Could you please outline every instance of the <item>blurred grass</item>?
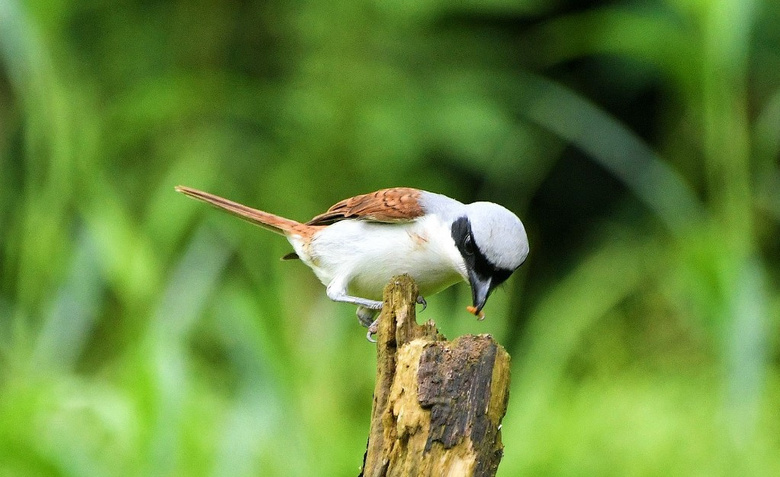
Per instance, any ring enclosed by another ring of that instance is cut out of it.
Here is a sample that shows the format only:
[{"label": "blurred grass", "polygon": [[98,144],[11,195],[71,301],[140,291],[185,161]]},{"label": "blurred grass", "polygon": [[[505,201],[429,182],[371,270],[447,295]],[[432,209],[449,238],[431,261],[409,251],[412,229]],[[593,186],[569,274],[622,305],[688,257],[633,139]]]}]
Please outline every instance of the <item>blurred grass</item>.
[{"label": "blurred grass", "polygon": [[462,310],[470,297],[465,284],[431,298],[424,319],[435,319],[447,335],[493,333],[514,356],[511,402],[503,428],[506,451],[499,475],[774,475],[780,473],[779,277],[780,7],[771,1],[525,2],[308,3],[140,2],[47,2],[0,0],[0,475],[356,475],[364,452],[374,375],[374,355],[349,307],[328,302],[319,283],[302,264],[277,261],[289,248],[283,240],[173,194],[174,184],[188,184],[297,219],[307,219],[343,197],[387,186],[410,184],[466,200],[494,200],[516,211],[528,226],[532,251],[528,263],[490,301],[487,321],[477,324]]}]

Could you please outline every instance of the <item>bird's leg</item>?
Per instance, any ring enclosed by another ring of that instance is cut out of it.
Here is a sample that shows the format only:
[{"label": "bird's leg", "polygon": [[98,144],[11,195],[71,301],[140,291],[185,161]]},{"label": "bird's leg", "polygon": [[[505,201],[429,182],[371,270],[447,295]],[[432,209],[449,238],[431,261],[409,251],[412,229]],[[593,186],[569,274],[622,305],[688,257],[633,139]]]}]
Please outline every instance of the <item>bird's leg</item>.
[{"label": "bird's leg", "polygon": [[422,310],[419,310],[422,312],[423,310],[424,312],[427,307],[427,302],[423,296],[419,294],[416,300],[416,303],[422,305]]},{"label": "bird's leg", "polygon": [[382,308],[383,301],[372,300],[348,295],[346,291],[346,284],[340,281],[333,280],[327,287],[326,292],[328,297],[333,301],[353,304],[373,310],[378,310]]}]

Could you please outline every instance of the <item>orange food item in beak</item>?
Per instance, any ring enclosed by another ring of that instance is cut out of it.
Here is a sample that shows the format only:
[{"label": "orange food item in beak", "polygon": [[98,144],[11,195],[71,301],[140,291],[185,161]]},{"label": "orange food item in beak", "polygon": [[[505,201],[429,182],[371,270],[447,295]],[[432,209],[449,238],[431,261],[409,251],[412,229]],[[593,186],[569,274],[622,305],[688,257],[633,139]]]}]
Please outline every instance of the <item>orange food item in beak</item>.
[{"label": "orange food item in beak", "polygon": [[484,312],[482,311],[477,311],[476,307],[470,305],[466,307],[466,308],[468,312],[476,316],[480,321],[484,320],[485,316]]}]

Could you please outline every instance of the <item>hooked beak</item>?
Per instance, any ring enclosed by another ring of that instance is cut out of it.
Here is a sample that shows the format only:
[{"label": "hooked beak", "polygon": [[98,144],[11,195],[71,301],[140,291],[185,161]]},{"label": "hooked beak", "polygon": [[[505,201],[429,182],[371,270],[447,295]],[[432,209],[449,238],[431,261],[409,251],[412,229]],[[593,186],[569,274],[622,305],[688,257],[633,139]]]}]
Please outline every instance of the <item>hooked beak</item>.
[{"label": "hooked beak", "polygon": [[482,310],[492,290],[492,278],[488,277],[482,278],[472,271],[469,275],[469,280],[472,292],[473,307],[476,311],[475,315]]}]

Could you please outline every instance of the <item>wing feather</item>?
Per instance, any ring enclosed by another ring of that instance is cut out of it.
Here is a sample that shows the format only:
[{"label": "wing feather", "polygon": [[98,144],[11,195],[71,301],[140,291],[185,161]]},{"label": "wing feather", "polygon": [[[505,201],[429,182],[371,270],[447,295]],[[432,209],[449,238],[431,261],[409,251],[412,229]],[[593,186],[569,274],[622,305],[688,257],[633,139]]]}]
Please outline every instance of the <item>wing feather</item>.
[{"label": "wing feather", "polygon": [[306,225],[328,225],[343,220],[353,219],[387,223],[392,223],[410,221],[425,214],[419,202],[421,191],[413,188],[398,187],[379,190],[375,192],[356,196],[341,201],[332,206],[324,213],[316,216],[306,223]]}]

